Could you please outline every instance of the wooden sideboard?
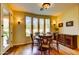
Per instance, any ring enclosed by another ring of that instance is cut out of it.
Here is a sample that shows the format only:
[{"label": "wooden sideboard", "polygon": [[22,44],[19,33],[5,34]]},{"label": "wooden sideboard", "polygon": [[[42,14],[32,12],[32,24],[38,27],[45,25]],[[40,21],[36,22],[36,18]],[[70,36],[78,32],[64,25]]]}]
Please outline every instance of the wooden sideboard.
[{"label": "wooden sideboard", "polygon": [[77,35],[64,35],[65,37],[65,45],[70,48],[75,49],[77,48]]},{"label": "wooden sideboard", "polygon": [[54,38],[56,41],[57,39],[59,43],[65,46],[70,48],[75,49],[77,48],[77,35],[72,35],[62,34],[58,34],[58,39],[55,38],[57,37],[54,33]]}]

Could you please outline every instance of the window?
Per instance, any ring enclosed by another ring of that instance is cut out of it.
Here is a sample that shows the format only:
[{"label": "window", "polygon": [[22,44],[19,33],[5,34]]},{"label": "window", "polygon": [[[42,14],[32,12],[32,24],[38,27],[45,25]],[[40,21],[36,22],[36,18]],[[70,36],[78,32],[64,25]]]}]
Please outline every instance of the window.
[{"label": "window", "polygon": [[26,17],[26,36],[30,36],[31,32],[31,17],[27,16]]},{"label": "window", "polygon": [[38,18],[33,18],[33,34],[34,36],[37,31],[38,33]]},{"label": "window", "polygon": [[10,43],[10,38],[9,40],[10,36],[10,28],[9,27],[10,23],[9,25],[10,15],[9,10],[5,8],[2,8],[2,14],[3,12],[2,17],[2,32],[1,30],[2,34],[2,45],[3,49],[7,48],[8,47]]},{"label": "window", "polygon": [[6,48],[8,46],[9,42],[9,17],[4,17],[3,20],[3,47]]},{"label": "window", "polygon": [[39,31],[40,33],[44,33],[44,19],[40,18],[39,23],[39,28],[40,26]]},{"label": "window", "polygon": [[45,33],[50,32],[50,19],[45,19]]},{"label": "window", "polygon": [[43,18],[39,18],[39,19],[35,17],[31,18],[33,17],[26,16],[26,36],[30,36],[30,35],[32,32],[34,36],[36,32],[45,33],[50,32],[50,19],[49,18],[45,19]]}]

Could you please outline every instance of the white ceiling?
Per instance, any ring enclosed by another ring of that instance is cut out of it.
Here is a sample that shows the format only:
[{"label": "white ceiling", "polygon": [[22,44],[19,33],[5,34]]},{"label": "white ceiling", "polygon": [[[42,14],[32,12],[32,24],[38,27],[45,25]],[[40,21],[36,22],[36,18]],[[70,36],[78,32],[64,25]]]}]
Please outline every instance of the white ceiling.
[{"label": "white ceiling", "polygon": [[10,5],[13,10],[20,11],[28,12],[36,14],[48,15],[52,15],[56,16],[60,14],[66,10],[67,10],[72,7],[76,7],[74,6],[78,4],[68,3],[58,3],[52,4],[52,5],[48,10],[40,11],[41,5],[43,3],[14,3],[10,4]]}]

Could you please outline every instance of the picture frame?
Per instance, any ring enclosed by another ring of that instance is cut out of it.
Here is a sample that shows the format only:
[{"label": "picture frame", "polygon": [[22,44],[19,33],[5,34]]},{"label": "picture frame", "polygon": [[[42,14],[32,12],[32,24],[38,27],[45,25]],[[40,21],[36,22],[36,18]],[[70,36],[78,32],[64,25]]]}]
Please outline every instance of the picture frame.
[{"label": "picture frame", "polygon": [[63,27],[63,23],[59,23],[58,25],[59,27]]},{"label": "picture frame", "polygon": [[68,21],[70,22],[66,22],[66,26],[69,27],[69,26],[73,26],[73,21]]}]

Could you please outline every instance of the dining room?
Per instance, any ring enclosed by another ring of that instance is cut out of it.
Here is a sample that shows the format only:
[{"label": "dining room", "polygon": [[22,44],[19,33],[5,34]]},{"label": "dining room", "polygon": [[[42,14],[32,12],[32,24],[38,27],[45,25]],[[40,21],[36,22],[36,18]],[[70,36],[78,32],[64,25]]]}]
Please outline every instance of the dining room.
[{"label": "dining room", "polygon": [[79,55],[79,18],[78,20],[79,16],[79,4],[68,3],[64,4],[66,3],[6,3],[8,4],[2,3],[0,7],[1,7],[1,17],[0,24],[1,29],[0,31],[1,31],[0,35],[1,47],[0,45],[1,49],[1,50],[0,54],[5,55]]}]

